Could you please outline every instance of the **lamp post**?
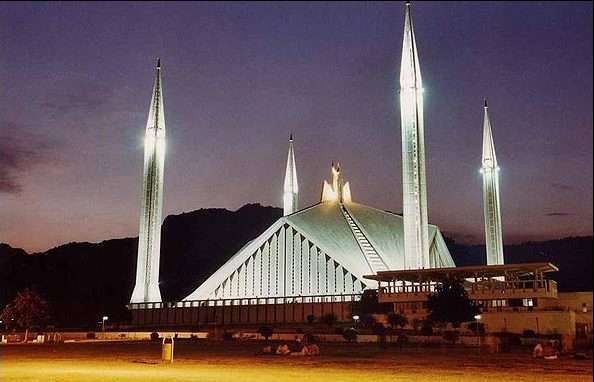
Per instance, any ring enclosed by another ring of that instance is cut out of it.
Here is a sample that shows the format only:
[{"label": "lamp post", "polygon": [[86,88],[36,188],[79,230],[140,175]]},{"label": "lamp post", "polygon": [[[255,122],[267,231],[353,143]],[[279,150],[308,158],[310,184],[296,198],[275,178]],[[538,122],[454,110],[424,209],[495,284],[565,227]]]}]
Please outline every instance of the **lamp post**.
[{"label": "lamp post", "polygon": [[479,321],[481,320],[482,316],[479,314],[478,314],[474,316],[474,317],[476,325],[476,331],[478,336],[478,340],[479,354],[481,350],[481,335],[479,327]]},{"label": "lamp post", "polygon": [[106,331],[105,330],[105,323],[108,319],[108,316],[103,316],[102,319],[102,332]]}]

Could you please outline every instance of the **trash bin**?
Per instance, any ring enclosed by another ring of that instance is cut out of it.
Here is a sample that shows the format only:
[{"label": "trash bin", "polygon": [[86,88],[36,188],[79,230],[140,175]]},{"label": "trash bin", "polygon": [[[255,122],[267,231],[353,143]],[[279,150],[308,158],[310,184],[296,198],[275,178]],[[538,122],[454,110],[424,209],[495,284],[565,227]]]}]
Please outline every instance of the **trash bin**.
[{"label": "trash bin", "polygon": [[167,362],[173,362],[174,340],[172,337],[166,337],[163,339],[162,348],[162,361]]}]

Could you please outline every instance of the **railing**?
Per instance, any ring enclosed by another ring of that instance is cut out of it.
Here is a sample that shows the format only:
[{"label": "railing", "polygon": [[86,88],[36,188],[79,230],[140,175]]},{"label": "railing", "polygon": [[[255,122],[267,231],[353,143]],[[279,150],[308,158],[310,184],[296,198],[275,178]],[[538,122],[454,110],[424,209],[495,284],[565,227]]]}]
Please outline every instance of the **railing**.
[{"label": "railing", "polygon": [[230,298],[224,299],[191,300],[176,302],[159,302],[131,303],[126,306],[131,310],[140,309],[146,309],[194,307],[236,306],[273,305],[313,303],[351,302],[356,302],[361,300],[361,294],[342,294],[340,295],[325,295],[303,296],[277,297]]},{"label": "railing", "polygon": [[[509,281],[489,280],[487,281],[470,282],[466,284],[466,289],[470,297],[474,299],[484,299],[488,296],[492,298],[512,298],[535,297],[546,297],[557,298],[557,283],[553,280],[531,280]],[[422,301],[426,300],[428,295],[436,291],[438,283],[424,283],[422,284],[394,284],[378,288],[378,294],[380,302],[415,301]]]},{"label": "railing", "polygon": [[339,321],[352,320],[353,307],[361,298],[361,294],[300,296],[284,297],[263,297],[228,299],[212,300],[202,300],[162,303],[137,303],[127,305],[132,314],[132,324],[136,326],[193,326],[205,324],[225,324],[300,323],[308,321],[310,316],[319,317],[329,313],[335,314]]}]

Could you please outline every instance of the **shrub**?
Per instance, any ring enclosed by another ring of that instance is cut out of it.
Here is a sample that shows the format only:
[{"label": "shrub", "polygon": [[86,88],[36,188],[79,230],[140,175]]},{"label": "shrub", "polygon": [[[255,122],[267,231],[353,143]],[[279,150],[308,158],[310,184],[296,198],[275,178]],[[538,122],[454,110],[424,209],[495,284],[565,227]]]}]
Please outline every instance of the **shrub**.
[{"label": "shrub", "polygon": [[377,335],[378,339],[378,342],[383,348],[386,344],[386,332],[387,332],[386,328],[382,323],[376,322],[372,327],[372,329],[373,333]]},{"label": "shrub", "polygon": [[89,332],[86,334],[86,338],[89,339],[95,339],[96,337],[96,333],[94,332]]},{"label": "shrub", "polygon": [[345,340],[350,343],[352,342],[356,342],[358,334],[356,330],[353,328],[348,328],[344,330],[342,334]]},{"label": "shrub", "polygon": [[152,341],[156,341],[159,340],[159,334],[156,332],[152,332],[150,336],[150,338]]},{"label": "shrub", "polygon": [[320,317],[320,322],[324,323],[325,324],[329,327],[332,327],[337,321],[337,316],[333,313],[327,313]]},{"label": "shrub", "polygon": [[453,331],[449,330],[444,332],[443,337],[444,339],[452,344],[454,344],[458,341],[459,337],[459,332],[457,331]]},{"label": "shrub", "polygon": [[421,334],[425,336],[429,336],[433,335],[433,328],[432,323],[428,320],[424,320],[421,326]]},{"label": "shrub", "polygon": [[233,333],[228,331],[225,331],[223,334],[223,340],[225,341],[229,341],[233,340]]},{"label": "shrub", "polygon": [[342,335],[344,332],[344,328],[340,327],[336,327],[335,329],[334,327],[334,334],[337,334]]},{"label": "shrub", "polygon": [[403,315],[396,313],[393,312],[389,313],[387,318],[388,322],[392,328],[398,327],[402,328],[408,324],[408,322],[407,318]]},{"label": "shrub", "polygon": [[485,325],[482,323],[472,322],[467,325],[467,328],[473,332],[476,336],[477,334],[484,335],[485,333]]},{"label": "shrub", "polygon": [[364,314],[361,318],[361,323],[362,327],[367,328],[373,328],[373,327],[376,323],[376,321],[372,314]]},{"label": "shrub", "polygon": [[313,324],[315,321],[315,316],[312,314],[311,314],[306,317],[307,321],[309,324]]},{"label": "shrub", "polygon": [[273,332],[273,328],[269,326],[262,326],[258,329],[258,333],[267,340],[272,336]]}]

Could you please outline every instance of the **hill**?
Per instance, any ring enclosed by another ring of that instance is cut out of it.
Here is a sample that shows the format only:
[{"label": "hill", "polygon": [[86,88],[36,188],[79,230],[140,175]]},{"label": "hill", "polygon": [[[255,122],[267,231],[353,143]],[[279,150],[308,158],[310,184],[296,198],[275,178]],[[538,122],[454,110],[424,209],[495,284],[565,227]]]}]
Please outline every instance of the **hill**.
[{"label": "hill", "polygon": [[[54,309],[55,322],[61,326],[92,326],[102,316],[107,314],[114,320],[126,319],[128,313],[124,307],[128,302],[132,291],[135,277],[137,238],[124,238],[104,241],[100,243],[68,243],[42,253],[28,254],[21,249],[13,248],[6,244],[0,244],[0,308],[10,301],[18,291],[28,287],[34,287],[49,300]],[[239,249],[249,241],[257,236],[282,215],[282,209],[254,204],[248,204],[235,211],[220,209],[203,209],[167,217],[163,224],[160,282],[162,296],[165,301],[176,301],[188,295]],[[557,240],[505,246],[506,263],[548,261],[557,265],[561,270],[553,276],[559,283],[560,291],[592,290],[592,237],[579,237]],[[471,265],[484,264],[485,254],[484,246],[469,246],[456,243],[452,240],[446,240],[457,265]]]}]

